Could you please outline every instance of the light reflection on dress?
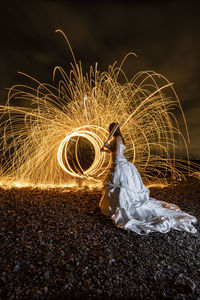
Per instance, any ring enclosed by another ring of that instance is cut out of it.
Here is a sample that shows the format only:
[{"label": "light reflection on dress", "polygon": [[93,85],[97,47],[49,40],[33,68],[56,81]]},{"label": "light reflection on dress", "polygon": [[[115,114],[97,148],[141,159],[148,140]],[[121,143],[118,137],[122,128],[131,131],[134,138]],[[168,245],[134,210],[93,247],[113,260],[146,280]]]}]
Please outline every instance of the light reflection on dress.
[{"label": "light reflection on dress", "polygon": [[121,143],[120,148],[120,152],[118,156],[113,155],[113,161],[105,181],[105,186],[103,190],[103,195],[99,205],[103,214],[110,216],[117,226],[118,227],[133,231],[142,235],[155,231],[165,233],[172,229],[174,229],[194,233],[197,231],[191,223],[196,223],[197,221],[195,217],[182,211],[179,207],[173,204],[151,198],[149,189],[143,184],[141,177],[136,167],[125,158],[124,153],[125,146]]}]

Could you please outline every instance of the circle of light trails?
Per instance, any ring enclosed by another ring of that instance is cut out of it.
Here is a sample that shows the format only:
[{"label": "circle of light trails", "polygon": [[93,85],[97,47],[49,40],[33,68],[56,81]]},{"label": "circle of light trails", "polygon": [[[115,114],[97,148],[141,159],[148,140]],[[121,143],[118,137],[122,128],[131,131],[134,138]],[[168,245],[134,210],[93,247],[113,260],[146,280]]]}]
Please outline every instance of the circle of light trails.
[{"label": "circle of light trails", "polygon": [[[106,139],[107,133],[105,129],[97,126],[91,125],[80,127],[75,129],[71,132],[67,134],[60,144],[57,153],[58,162],[63,170],[70,175],[73,176],[83,178],[81,177],[90,178],[95,176],[99,177],[105,172],[107,168],[106,167],[102,172],[102,168],[105,163],[105,153],[100,151],[101,146],[102,148],[103,143],[102,139],[97,134],[93,132],[93,130],[102,132],[105,140]],[[94,149],[94,154],[95,154],[93,162],[89,168],[85,170],[81,167],[81,163],[78,157],[78,138],[76,141],[75,154],[75,158],[78,165],[80,169],[75,172],[70,165],[68,157],[68,150],[67,150],[70,140],[75,137],[82,137],[86,139],[90,143],[91,143]]]},{"label": "circle of light trails", "polygon": [[[184,178],[190,172],[187,163],[184,170],[178,167],[180,162],[176,158],[177,150],[182,149],[184,157],[189,158],[188,147],[189,138],[187,126],[183,111],[178,97],[172,85],[164,76],[152,71],[140,71],[128,80],[122,67],[129,54],[123,60],[118,67],[115,63],[104,72],[98,71],[97,64],[89,69],[89,73],[84,74],[82,69],[81,62],[77,63],[66,36],[62,33],[65,38],[72,53],[74,63],[68,75],[60,66],[55,67],[53,74],[53,79],[58,72],[61,77],[57,86],[40,82],[27,74],[21,73],[33,82],[29,85],[16,85],[11,88],[8,95],[7,105],[0,105],[0,127],[1,131],[0,143],[3,154],[2,164],[0,164],[0,174],[2,178],[7,178],[12,182],[35,184],[39,185],[44,184],[61,185],[79,178],[86,179],[86,185],[96,180],[101,180],[112,158],[100,150],[107,138],[107,130],[110,122],[118,122],[126,142],[126,158],[135,164],[146,184],[162,183],[167,184],[169,174],[174,181]],[[83,139],[93,146],[94,160],[85,171],[79,160],[79,147],[86,151],[86,145],[77,141]],[[69,161],[70,143],[75,138],[74,169]],[[174,109],[181,113],[177,121]],[[182,132],[179,127],[179,120],[184,124]],[[122,76],[123,83],[119,82],[119,76]],[[20,106],[20,100],[24,105]]]}]

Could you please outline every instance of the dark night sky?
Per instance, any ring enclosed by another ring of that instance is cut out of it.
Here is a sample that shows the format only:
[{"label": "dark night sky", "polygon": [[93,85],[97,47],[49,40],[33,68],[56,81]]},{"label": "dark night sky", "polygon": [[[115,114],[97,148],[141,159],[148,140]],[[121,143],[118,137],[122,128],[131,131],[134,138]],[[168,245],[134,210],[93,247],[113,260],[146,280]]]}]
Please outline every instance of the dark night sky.
[{"label": "dark night sky", "polygon": [[0,103],[6,102],[6,89],[16,83],[23,83],[23,78],[17,71],[25,72],[41,81],[52,83],[52,70],[57,65],[61,65],[68,73],[72,57],[61,35],[54,33],[57,28],[62,29],[69,38],[77,60],[81,60],[85,71],[89,71],[89,66],[97,62],[101,71],[107,70],[108,65],[113,64],[116,59],[119,63],[127,53],[132,51],[138,54],[138,58],[130,58],[125,65],[124,69],[130,79],[137,72],[143,70],[153,70],[166,76],[174,85],[182,104],[186,117],[190,133],[191,143],[190,148],[191,158],[200,160],[200,85],[199,81],[200,75],[200,45],[199,34],[200,22],[198,6],[198,1],[141,1],[64,1],[59,0],[53,1],[48,0],[32,1],[7,1],[1,3],[0,34]]}]

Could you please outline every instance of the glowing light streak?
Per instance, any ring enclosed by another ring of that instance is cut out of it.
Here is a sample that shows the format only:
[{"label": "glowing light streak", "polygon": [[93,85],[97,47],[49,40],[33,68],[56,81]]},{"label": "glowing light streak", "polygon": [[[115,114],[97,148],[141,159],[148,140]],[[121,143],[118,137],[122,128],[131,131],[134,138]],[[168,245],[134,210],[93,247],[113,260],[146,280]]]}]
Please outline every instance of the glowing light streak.
[{"label": "glowing light streak", "polygon": [[[136,56],[136,54],[131,53],[126,56],[119,67],[115,64],[109,67],[107,72],[100,72],[95,63],[95,69],[91,67],[88,74],[83,74],[81,63],[77,63],[68,39],[61,31],[56,31],[62,33],[69,46],[74,62],[70,73],[68,74],[59,66],[55,67],[52,80],[56,80],[56,74],[61,77],[57,85],[58,86],[42,83],[32,77],[21,72],[28,80],[32,80],[33,85],[15,85],[9,91],[7,104],[0,107],[1,132],[0,143],[3,154],[0,166],[0,173],[3,183],[5,178],[16,186],[27,185],[36,186],[66,186],[75,185],[98,186],[106,172],[111,162],[111,157],[100,150],[108,136],[108,127],[110,123],[115,122],[119,123],[126,142],[126,157],[136,165],[145,183],[151,186],[157,185],[164,186],[168,184],[168,178],[175,181],[184,178],[185,174],[192,174],[198,178],[199,173],[192,169],[190,173],[189,164],[179,162],[176,157],[176,152],[180,148],[185,156],[189,157],[188,148],[189,136],[185,118],[177,95],[172,85],[164,76],[152,71],[142,71],[138,73],[129,81],[125,73],[122,69],[123,64],[130,54]],[[185,127],[181,133],[176,116],[176,110],[181,113],[183,123]],[[15,104],[20,100],[25,103],[24,107]]]},{"label": "glowing light streak", "polygon": [[84,103],[85,115],[88,122],[89,122],[87,114],[87,109],[86,104],[87,98],[88,97],[84,96]]},{"label": "glowing light streak", "polygon": [[107,139],[106,143],[110,142],[109,141],[113,136],[119,126],[118,122],[114,127],[110,133],[108,138]]},{"label": "glowing light streak", "polygon": [[[100,152],[100,148],[102,147],[103,143],[102,139],[96,134],[92,131],[93,129],[101,131],[103,131],[104,130],[99,127],[95,126],[88,126],[90,125],[86,126],[91,130],[84,130],[85,127],[75,128],[77,129],[67,135],[66,136],[62,141],[58,149],[57,155],[58,161],[62,169],[67,173],[72,176],[79,177],[92,178],[90,177],[96,175],[97,177],[101,175],[107,170],[108,166],[108,164],[102,172],[102,168],[105,162],[105,154],[104,152]],[[93,146],[95,155],[94,160],[90,167],[86,170],[85,171],[83,170],[79,162],[77,147],[75,152],[76,160],[78,163],[80,170],[77,174],[70,165],[68,158],[67,151],[67,149],[69,142],[72,138],[73,137],[83,137],[89,141],[92,145]],[[106,138],[106,136],[104,133],[104,138]]]}]

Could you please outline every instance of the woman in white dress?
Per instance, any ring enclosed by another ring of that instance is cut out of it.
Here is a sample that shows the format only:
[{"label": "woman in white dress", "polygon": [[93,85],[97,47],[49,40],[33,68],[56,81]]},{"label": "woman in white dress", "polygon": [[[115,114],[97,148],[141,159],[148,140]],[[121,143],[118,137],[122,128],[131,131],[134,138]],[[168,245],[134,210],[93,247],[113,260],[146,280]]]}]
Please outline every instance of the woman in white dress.
[{"label": "woman in white dress", "polygon": [[[114,222],[118,227],[133,231],[142,235],[155,231],[165,233],[172,229],[180,230],[194,233],[197,231],[191,223],[196,223],[197,221],[195,217],[182,211],[179,207],[173,204],[151,198],[149,189],[145,187],[138,171],[132,163],[128,162],[124,155],[125,143],[122,135],[118,126],[113,136],[111,144],[105,143],[101,151],[109,152],[112,156],[112,163],[105,180],[101,198],[99,206],[103,214],[111,217]],[[116,125],[116,123],[111,123],[109,127],[109,132],[111,132]]]}]

